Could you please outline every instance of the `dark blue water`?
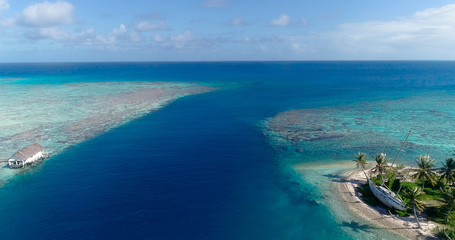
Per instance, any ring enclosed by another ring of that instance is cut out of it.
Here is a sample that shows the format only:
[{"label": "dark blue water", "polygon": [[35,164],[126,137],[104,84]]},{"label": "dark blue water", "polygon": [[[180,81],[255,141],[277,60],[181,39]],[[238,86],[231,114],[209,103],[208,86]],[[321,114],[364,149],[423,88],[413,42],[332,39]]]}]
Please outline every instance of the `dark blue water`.
[{"label": "dark blue water", "polygon": [[190,81],[205,84],[227,84],[218,91],[182,98],[162,109],[67,150],[27,173],[19,176],[0,190],[0,239],[350,239],[336,222],[327,208],[313,200],[311,188],[290,175],[279,159],[277,150],[271,147],[260,126],[261,121],[282,111],[295,108],[326,106],[420,94],[431,89],[452,87],[455,82],[454,62],[281,62],[277,63],[129,63],[53,64],[0,64],[0,77],[26,78],[9,84],[55,84],[90,81]]}]

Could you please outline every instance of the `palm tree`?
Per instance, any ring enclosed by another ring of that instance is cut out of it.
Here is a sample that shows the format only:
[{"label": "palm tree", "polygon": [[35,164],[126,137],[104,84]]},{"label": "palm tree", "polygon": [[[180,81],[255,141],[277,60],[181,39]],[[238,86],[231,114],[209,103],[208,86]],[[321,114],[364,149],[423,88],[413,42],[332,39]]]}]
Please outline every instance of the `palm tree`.
[{"label": "palm tree", "polygon": [[423,212],[424,206],[420,198],[422,194],[422,192],[417,188],[419,187],[415,187],[413,191],[407,191],[406,196],[409,200],[409,201],[407,204],[408,206],[413,208],[413,210],[414,216],[418,224],[419,228],[421,228],[420,222],[419,221],[417,217],[416,210],[417,209]]},{"label": "palm tree", "polygon": [[416,179],[420,179],[422,182],[422,190],[424,190],[424,185],[426,180],[430,180],[431,183],[434,184],[434,179],[433,181],[434,174],[433,169],[434,163],[434,159],[430,160],[430,156],[428,155],[419,155],[415,160],[419,168],[415,174],[412,176]]},{"label": "palm tree", "polygon": [[449,209],[446,216],[446,222],[449,222],[449,217],[451,212],[455,206],[455,188],[447,188],[445,189],[441,189],[441,191],[446,207],[450,208]]},{"label": "palm tree", "polygon": [[376,165],[373,169],[374,171],[378,172],[378,173],[381,177],[381,183],[385,182],[384,181],[383,177],[383,173],[385,172],[387,165],[388,160],[386,158],[386,154],[382,153],[375,155],[375,160],[377,164]]},{"label": "palm tree", "polygon": [[455,159],[453,158],[447,158],[445,163],[442,165],[444,166],[439,169],[439,172],[442,174],[439,180],[439,181],[444,178],[446,179],[446,185],[453,182],[455,178]]},{"label": "palm tree", "polygon": [[356,168],[362,168],[362,170],[365,169],[365,168],[368,164],[366,157],[367,159],[367,157],[365,153],[360,153],[360,152],[354,156],[357,156],[355,157],[357,158],[352,161],[356,162]]}]

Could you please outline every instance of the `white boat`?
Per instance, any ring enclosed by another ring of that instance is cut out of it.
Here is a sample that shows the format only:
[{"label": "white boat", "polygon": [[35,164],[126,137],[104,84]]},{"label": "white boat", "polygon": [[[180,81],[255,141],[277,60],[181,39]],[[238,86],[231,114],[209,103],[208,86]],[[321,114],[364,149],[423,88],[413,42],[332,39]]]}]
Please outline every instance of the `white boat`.
[{"label": "white boat", "polygon": [[[407,209],[402,200],[392,191],[384,186],[378,186],[370,180],[370,178],[365,174],[369,184],[369,187],[372,192],[376,197],[379,200],[384,204],[389,207],[399,210],[403,211]],[[411,133],[411,131],[410,130],[406,138],[403,142],[397,154],[394,159],[393,163],[391,164],[389,172],[392,169],[395,162],[403,148],[404,145],[407,141]],[[384,175],[388,175],[387,173]]]},{"label": "white boat", "polygon": [[402,200],[398,198],[398,197],[395,193],[383,186],[378,186],[375,184],[367,177],[370,189],[375,196],[379,200],[388,207],[403,211],[407,209]]}]

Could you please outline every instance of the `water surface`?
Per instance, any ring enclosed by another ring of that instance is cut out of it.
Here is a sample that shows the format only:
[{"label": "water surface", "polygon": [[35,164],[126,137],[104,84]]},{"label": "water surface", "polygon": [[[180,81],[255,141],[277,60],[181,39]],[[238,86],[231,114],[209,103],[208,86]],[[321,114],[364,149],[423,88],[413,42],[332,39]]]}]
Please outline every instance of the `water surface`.
[{"label": "water surface", "polygon": [[[356,131],[370,130],[376,124],[371,119],[382,122],[373,131],[382,133],[384,138],[399,141],[409,129],[400,114],[411,105],[413,111],[418,111],[422,102],[422,119],[419,114],[412,114],[414,129],[432,119],[439,125],[442,118],[425,115],[430,111],[443,114],[449,120],[452,116],[451,98],[455,79],[453,62],[277,62],[255,63],[232,62],[228,63],[144,63],[0,64],[0,87],[25,89],[38,87],[42,84],[54,84],[57,88],[68,84],[118,82],[125,84],[140,82],[194,83],[200,86],[218,86],[217,91],[180,98],[163,108],[133,121],[125,121],[123,125],[69,148],[40,165],[17,176],[0,190],[1,207],[0,234],[6,239],[105,239],[359,239],[368,236],[374,239],[374,234],[356,231],[340,221],[333,209],[323,201],[324,193],[315,181],[320,174],[310,175],[309,181],[292,170],[291,165],[300,162],[328,162],[349,160],[347,156],[358,150],[367,150],[369,141],[363,140],[356,145],[341,148],[327,138],[321,142],[298,142],[304,150],[303,154],[285,138],[278,143],[265,124],[276,115],[292,111],[312,112],[314,121],[321,121],[324,126],[333,121],[331,131],[345,131],[351,129],[349,137],[355,138]],[[417,146],[433,146],[423,149],[439,153],[438,160],[449,153],[450,143],[440,143],[447,136],[451,136],[453,128],[450,121],[434,129],[447,131],[422,140],[415,138]],[[431,133],[431,123],[424,127],[426,134]],[[388,126],[399,122],[388,132]],[[361,118],[352,123],[349,118]]]}]

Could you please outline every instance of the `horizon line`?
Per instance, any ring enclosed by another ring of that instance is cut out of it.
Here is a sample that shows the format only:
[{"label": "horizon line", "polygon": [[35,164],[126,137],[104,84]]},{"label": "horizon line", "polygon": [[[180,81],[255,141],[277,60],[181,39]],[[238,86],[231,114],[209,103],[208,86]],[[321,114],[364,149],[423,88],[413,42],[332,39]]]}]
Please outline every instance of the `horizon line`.
[{"label": "horizon line", "polygon": [[248,63],[261,62],[268,63],[276,62],[274,63],[299,62],[455,62],[455,58],[454,60],[161,60],[139,61],[41,61],[43,62],[34,61],[26,62],[28,61],[20,62],[0,62],[0,64],[42,64],[46,63],[51,64],[64,64],[66,63],[70,64],[81,63]]}]

